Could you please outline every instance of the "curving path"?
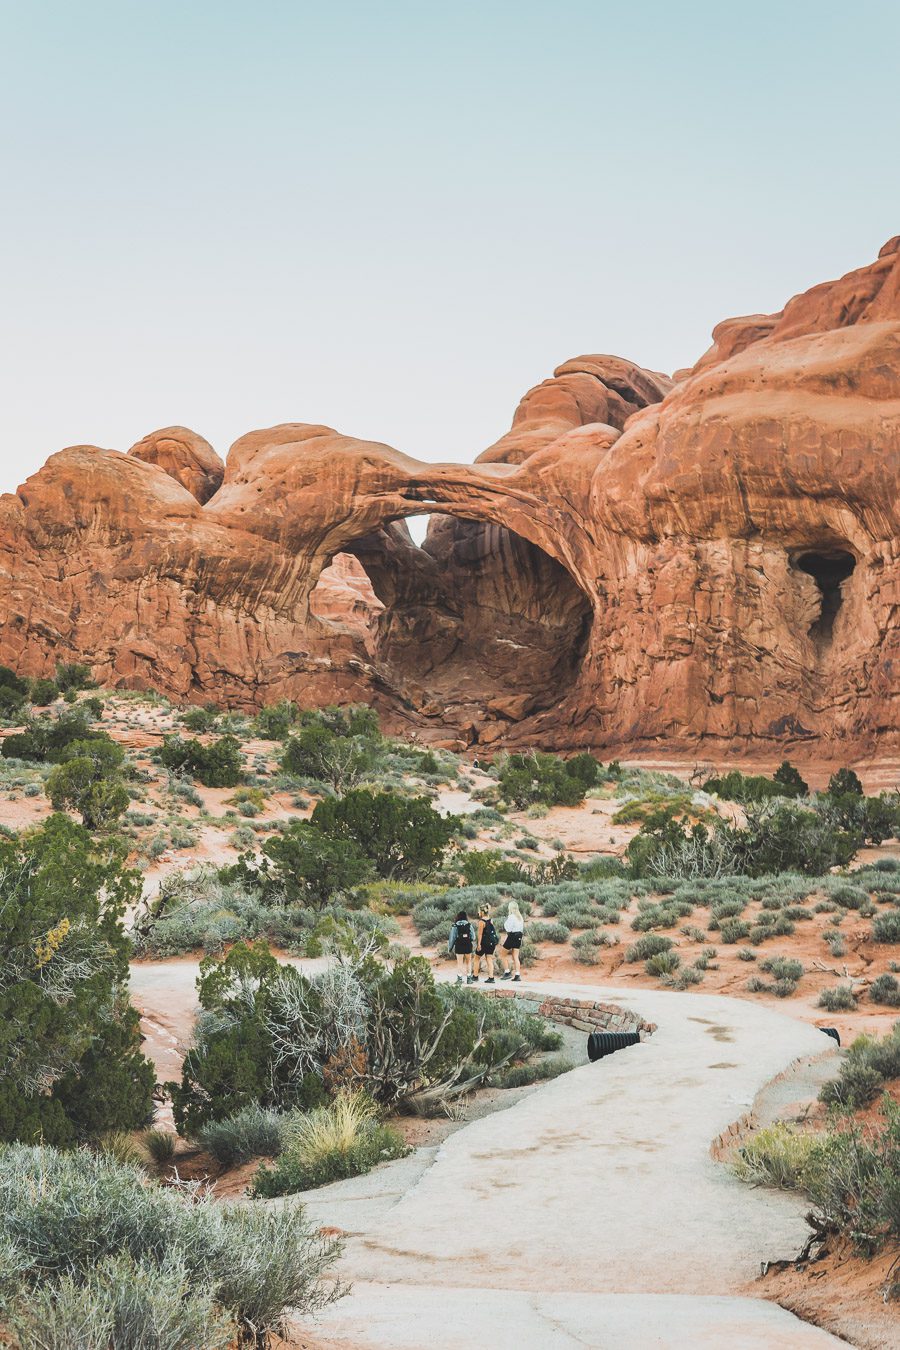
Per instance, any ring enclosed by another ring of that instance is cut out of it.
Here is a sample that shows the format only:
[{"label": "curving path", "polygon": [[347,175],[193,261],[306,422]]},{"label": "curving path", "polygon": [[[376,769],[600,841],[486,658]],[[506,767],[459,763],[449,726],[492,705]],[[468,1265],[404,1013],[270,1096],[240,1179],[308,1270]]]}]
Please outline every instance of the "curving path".
[{"label": "curving path", "polygon": [[[738,1296],[766,1260],[793,1255],[806,1238],[802,1201],[790,1195],[747,1188],[710,1157],[710,1142],[749,1108],[759,1090],[798,1058],[829,1053],[834,1045],[815,1028],[749,1002],[721,996],[602,987],[593,989],[595,997],[636,1009],[660,1027],[649,1041],[561,1077],[511,1107],[462,1128],[417,1162],[401,1160],[360,1179],[311,1192],[303,1200],[311,1217],[352,1233],[340,1273],[353,1284],[351,1294],[322,1315],[317,1344],[389,1350],[467,1350],[483,1341],[500,1350],[569,1350],[643,1350],[648,1347],[792,1348],[838,1346],[844,1343],[765,1300]],[[589,989],[541,982],[539,992],[587,995]]]}]

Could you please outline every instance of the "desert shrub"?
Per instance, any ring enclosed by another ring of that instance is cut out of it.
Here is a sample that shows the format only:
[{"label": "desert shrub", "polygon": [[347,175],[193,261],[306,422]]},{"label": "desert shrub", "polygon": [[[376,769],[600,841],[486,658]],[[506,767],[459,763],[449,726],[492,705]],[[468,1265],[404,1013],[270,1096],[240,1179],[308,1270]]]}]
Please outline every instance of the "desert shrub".
[{"label": "desert shrub", "polygon": [[565,923],[558,922],[546,922],[530,923],[528,931],[529,937],[533,943],[548,942],[559,944],[567,942],[571,935],[571,931]]},{"label": "desert shrub", "polygon": [[787,790],[784,782],[771,780],[763,776],[753,775],[745,775],[736,769],[724,775],[711,777],[703,783],[703,790],[708,793],[715,794],[722,798],[743,804],[760,802],[779,797],[798,795],[795,790]]},{"label": "desert shrub", "polygon": [[827,895],[841,908],[858,910],[868,904],[869,896],[866,890],[836,878],[825,878],[824,887]]},{"label": "desert shrub", "polygon": [[548,1081],[569,1071],[576,1066],[568,1055],[560,1054],[542,1059],[538,1059],[522,1064],[512,1064],[487,1080],[491,1085],[506,1089],[519,1088],[537,1082]]},{"label": "desert shrub", "polygon": [[841,1011],[851,1011],[856,1009],[857,1003],[851,987],[845,984],[821,990],[818,999],[818,1006],[830,1012]]},{"label": "desert shrub", "polygon": [[31,682],[29,697],[31,703],[37,707],[46,707],[54,703],[59,696],[60,691],[55,681],[48,678],[38,678]]},{"label": "desert shrub", "polygon": [[320,909],[338,897],[346,896],[371,876],[372,866],[359,844],[352,839],[330,836],[310,822],[299,821],[292,823],[263,845],[263,853],[269,866],[265,874],[266,879],[279,890],[287,903]]},{"label": "desert shrub", "polygon": [[276,741],[284,740],[299,717],[299,710],[296,704],[288,700],[281,700],[275,704],[263,706],[254,720],[253,731],[262,739]]},{"label": "desert shrub", "polygon": [[286,743],[281,763],[285,773],[326,783],[339,795],[355,787],[374,769],[379,754],[383,747],[376,715],[373,710],[363,707],[351,707],[344,710],[333,708],[299,713],[298,730]]},{"label": "desert shrub", "polygon": [[756,1132],[739,1150],[733,1165],[734,1172],[742,1180],[755,1184],[791,1190],[803,1188],[808,1170],[819,1146],[815,1135],[802,1133],[781,1121]]},{"label": "desert shrub", "polygon": [[782,790],[782,796],[804,797],[809,794],[809,788],[799,772],[789,761],[785,759],[773,775],[773,780]]},{"label": "desert shrub", "polygon": [[213,704],[202,707],[195,706],[188,709],[181,714],[180,720],[186,729],[194,734],[207,734],[217,729],[219,718],[218,710]]},{"label": "desert shrub", "polygon": [[872,934],[874,941],[882,943],[900,943],[900,910],[894,910],[875,916],[872,925]]},{"label": "desert shrub", "polygon": [[722,942],[729,945],[735,944],[748,938],[751,932],[750,925],[740,918],[733,918],[722,921],[719,925],[719,935]]},{"label": "desert shrub", "polygon": [[776,980],[792,981],[795,985],[803,975],[803,967],[801,962],[793,959],[781,956],[768,958],[760,963],[760,969],[766,973],[774,976]]},{"label": "desert shrub", "polygon": [[[136,1170],[97,1154],[56,1152],[49,1148],[16,1146],[0,1151],[0,1242],[15,1271],[14,1293],[5,1300],[13,1326],[22,1329],[26,1345],[38,1347],[43,1342],[29,1338],[39,1322],[38,1312],[48,1315],[48,1346],[140,1346],[152,1350],[208,1350],[228,1344],[228,1336],[263,1347],[272,1333],[284,1331],[287,1309],[301,1315],[315,1312],[337,1296],[334,1287],[320,1279],[338,1251],[337,1243],[321,1237],[298,1213],[216,1205],[202,1195],[152,1185]],[[78,1331],[80,1311],[100,1338],[89,1342]]]},{"label": "desert shrub", "polygon": [[158,1129],[151,1129],[144,1132],[141,1138],[141,1145],[149,1158],[156,1166],[161,1167],[171,1164],[175,1156],[177,1137],[170,1131]]},{"label": "desert shrub", "polygon": [[742,948],[737,954],[738,958],[746,962],[753,962],[757,960],[757,955],[751,948]]},{"label": "desert shrub", "polygon": [[61,760],[51,771],[46,781],[45,790],[56,812],[71,808],[79,813],[87,829],[109,828],[128,807],[130,796],[122,780],[121,768],[124,758],[123,749],[104,734],[92,738],[70,741],[61,752]]},{"label": "desert shrub", "polygon": [[301,1191],[366,1172],[379,1162],[403,1156],[408,1150],[400,1134],[379,1121],[376,1106],[365,1094],[343,1092],[328,1105],[292,1118],[287,1130],[283,1152],[273,1167],[262,1167],[254,1178],[252,1194],[257,1197],[271,1197]]},{"label": "desert shrub", "polygon": [[826,793],[830,796],[856,795],[860,797],[864,795],[862,783],[854,771],[846,767],[838,770],[830,777]]},{"label": "desert shrub", "polygon": [[[350,957],[307,979],[295,968],[280,965],[264,946],[235,946],[222,961],[204,960],[198,984],[201,1011],[194,1044],[185,1058],[181,1083],[171,1089],[178,1126],[193,1134],[212,1120],[221,1120],[253,1103],[279,1111],[323,1105],[332,1084],[365,1088],[377,1102],[388,1105],[427,1090],[435,1095],[459,1081],[479,1081],[496,1063],[494,1031],[515,1030],[517,1052],[525,1059],[536,1050],[556,1047],[539,1020],[498,1006],[504,1001],[485,1000],[474,990],[437,988],[427,962],[403,955],[384,963],[371,955],[359,956],[353,943],[338,935]],[[335,1074],[335,1065],[346,1058],[348,1046],[356,1046],[346,1073]]]},{"label": "desert shrub", "polygon": [[378,875],[385,878],[414,878],[435,869],[441,862],[458,824],[456,817],[440,815],[424,797],[407,798],[388,792],[374,793],[366,789],[352,789],[341,798],[330,798],[318,803],[312,815],[311,824],[327,836],[350,840],[370,859]]},{"label": "desert shrub", "polygon": [[86,664],[70,662],[58,662],[56,668],[55,683],[61,691],[80,691],[91,688],[96,688],[96,683],[92,677],[90,667]]},{"label": "desert shrub", "polygon": [[178,736],[167,736],[158,757],[164,767],[175,773],[186,773],[208,787],[235,787],[241,779],[243,764],[239,741],[232,734],[227,734],[205,746],[196,739],[184,740]]},{"label": "desert shrub", "polygon": [[676,926],[681,919],[690,915],[694,908],[690,902],[680,901],[673,895],[662,902],[656,904],[639,900],[639,911],[632,920],[631,926],[634,931],[648,931],[659,928],[670,928]]},{"label": "desert shrub", "polygon": [[23,731],[4,738],[0,746],[2,757],[40,763],[59,763],[64,757],[65,750],[71,743],[88,739],[95,740],[104,739],[114,744],[104,733],[91,730],[91,711],[84,705],[64,709],[58,716],[45,715],[27,722]]},{"label": "desert shrub", "polygon": [[666,950],[649,957],[645,962],[645,969],[648,974],[655,976],[665,976],[674,974],[680,964],[680,958],[675,950]]},{"label": "desert shrub", "polygon": [[597,931],[589,931],[580,934],[572,939],[572,948],[574,959],[581,964],[592,965],[599,963],[600,949],[605,945],[609,945],[605,934]]},{"label": "desert shrub", "polygon": [[16,713],[24,704],[30,695],[30,687],[28,681],[20,677],[10,668],[4,665],[0,665],[0,715],[7,716]]},{"label": "desert shrub", "polygon": [[888,838],[896,838],[900,829],[900,796],[895,793],[868,798],[851,791],[840,795],[823,795],[817,799],[816,808],[822,819],[831,827],[848,833],[862,842],[878,845]]},{"label": "desert shrub", "polygon": [[109,1130],[139,1128],[152,1116],[153,1068],[139,1051],[138,1019],[127,998],[129,944],[122,927],[122,915],[140,894],[140,878],[124,866],[124,848],[115,842],[95,843],[86,829],[57,814],[37,831],[0,841],[0,1140],[38,1140],[65,1144]]},{"label": "desert shrub", "polygon": [[626,949],[624,956],[625,961],[631,963],[639,961],[644,961],[659,954],[667,952],[673,947],[672,939],[653,933],[647,933]]},{"label": "desert shrub", "polygon": [[516,882],[527,882],[531,879],[529,869],[502,854],[499,850],[479,849],[465,852],[459,859],[459,867],[468,886]]},{"label": "desert shrub", "polygon": [[887,1006],[900,1007],[900,983],[893,974],[883,973],[875,978],[870,985],[868,993],[871,1001]]},{"label": "desert shrub", "polygon": [[862,841],[858,835],[832,826],[817,811],[809,809],[796,802],[776,802],[748,805],[746,811],[747,829],[734,832],[733,838],[739,849],[742,870],[753,876],[794,871],[817,877],[824,875],[834,866],[846,866],[855,855]]},{"label": "desert shrub", "polygon": [[603,767],[592,755],[586,752],[582,752],[575,755],[564,762],[566,774],[582,783],[586,789],[593,787],[599,781]]},{"label": "desert shrub", "polygon": [[831,955],[837,958],[843,957],[846,953],[846,947],[843,936],[837,929],[831,929],[823,932],[823,939],[828,947]]},{"label": "desert shrub", "polygon": [[226,1168],[260,1157],[275,1157],[281,1153],[290,1116],[264,1108],[253,1102],[238,1112],[221,1120],[210,1121],[196,1132],[196,1142]]},{"label": "desert shrub", "polygon": [[552,755],[534,752],[527,754],[513,754],[508,757],[499,774],[499,788],[502,799],[520,808],[539,802],[549,805],[576,805],[583,801],[588,784],[576,774],[568,772],[566,762]]},{"label": "desert shrub", "polygon": [[634,798],[624,803],[612,817],[612,824],[642,824],[651,817],[663,816],[673,820],[709,815],[708,810],[694,808],[691,794],[683,793],[676,796],[654,793],[641,797]]}]

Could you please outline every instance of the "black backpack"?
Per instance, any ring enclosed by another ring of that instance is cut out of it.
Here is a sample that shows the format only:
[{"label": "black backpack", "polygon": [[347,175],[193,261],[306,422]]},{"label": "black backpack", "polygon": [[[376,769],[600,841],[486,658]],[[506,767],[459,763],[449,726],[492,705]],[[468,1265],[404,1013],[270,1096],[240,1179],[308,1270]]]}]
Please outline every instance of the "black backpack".
[{"label": "black backpack", "polygon": [[483,947],[496,947],[499,941],[499,936],[491,918],[486,918],[483,922],[481,945]]}]

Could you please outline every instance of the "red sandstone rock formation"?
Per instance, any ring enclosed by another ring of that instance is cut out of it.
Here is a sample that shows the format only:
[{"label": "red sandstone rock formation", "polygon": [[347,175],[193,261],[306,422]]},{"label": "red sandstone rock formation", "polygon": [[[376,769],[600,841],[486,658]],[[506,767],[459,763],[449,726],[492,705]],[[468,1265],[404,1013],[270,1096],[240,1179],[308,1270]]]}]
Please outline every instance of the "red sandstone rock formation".
[{"label": "red sandstone rock formation", "polygon": [[[678,384],[613,357],[578,357],[523,398],[510,431],[471,465],[426,464],[320,426],[293,424],[251,433],[233,445],[224,471],[208,443],[182,428],[167,428],[122,454],[79,446],[56,455],[15,494],[0,498],[0,660],[30,674],[49,672],[57,659],[88,660],[103,682],[159,687],[175,697],[251,706],[286,695],[310,705],[364,699],[426,737],[490,743],[681,748],[840,743],[860,749],[898,736],[900,645],[900,247],[894,239],[873,265],[792,299],[781,314],[729,321],[715,329],[715,345]],[[423,548],[414,546],[402,518],[425,513],[435,516]]]}]

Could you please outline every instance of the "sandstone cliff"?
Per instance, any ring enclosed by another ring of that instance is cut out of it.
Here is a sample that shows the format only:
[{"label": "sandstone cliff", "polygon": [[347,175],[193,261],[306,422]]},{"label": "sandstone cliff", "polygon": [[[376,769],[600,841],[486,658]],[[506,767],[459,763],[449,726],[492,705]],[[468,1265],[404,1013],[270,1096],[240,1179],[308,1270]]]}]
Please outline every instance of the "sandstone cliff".
[{"label": "sandstone cliff", "polygon": [[[158,687],[176,698],[251,707],[285,695],[307,704],[361,699],[375,703],[389,724],[416,727],[425,738],[484,743],[687,748],[840,742],[860,749],[898,738],[900,634],[900,240],[894,239],[872,265],[792,299],[779,314],[731,320],[716,327],[713,347],[676,383],[613,356],[586,356],[567,362],[522,399],[509,432],[471,465],[428,464],[318,425],[291,424],[250,433],[234,443],[224,467],[208,442],[184,428],[170,427],[146,437],[125,454],[80,445],[58,453],[14,494],[0,498],[0,660],[32,675],[51,671],[57,659],[87,660],[104,683]],[[404,517],[434,516],[423,548],[412,543]]]}]

